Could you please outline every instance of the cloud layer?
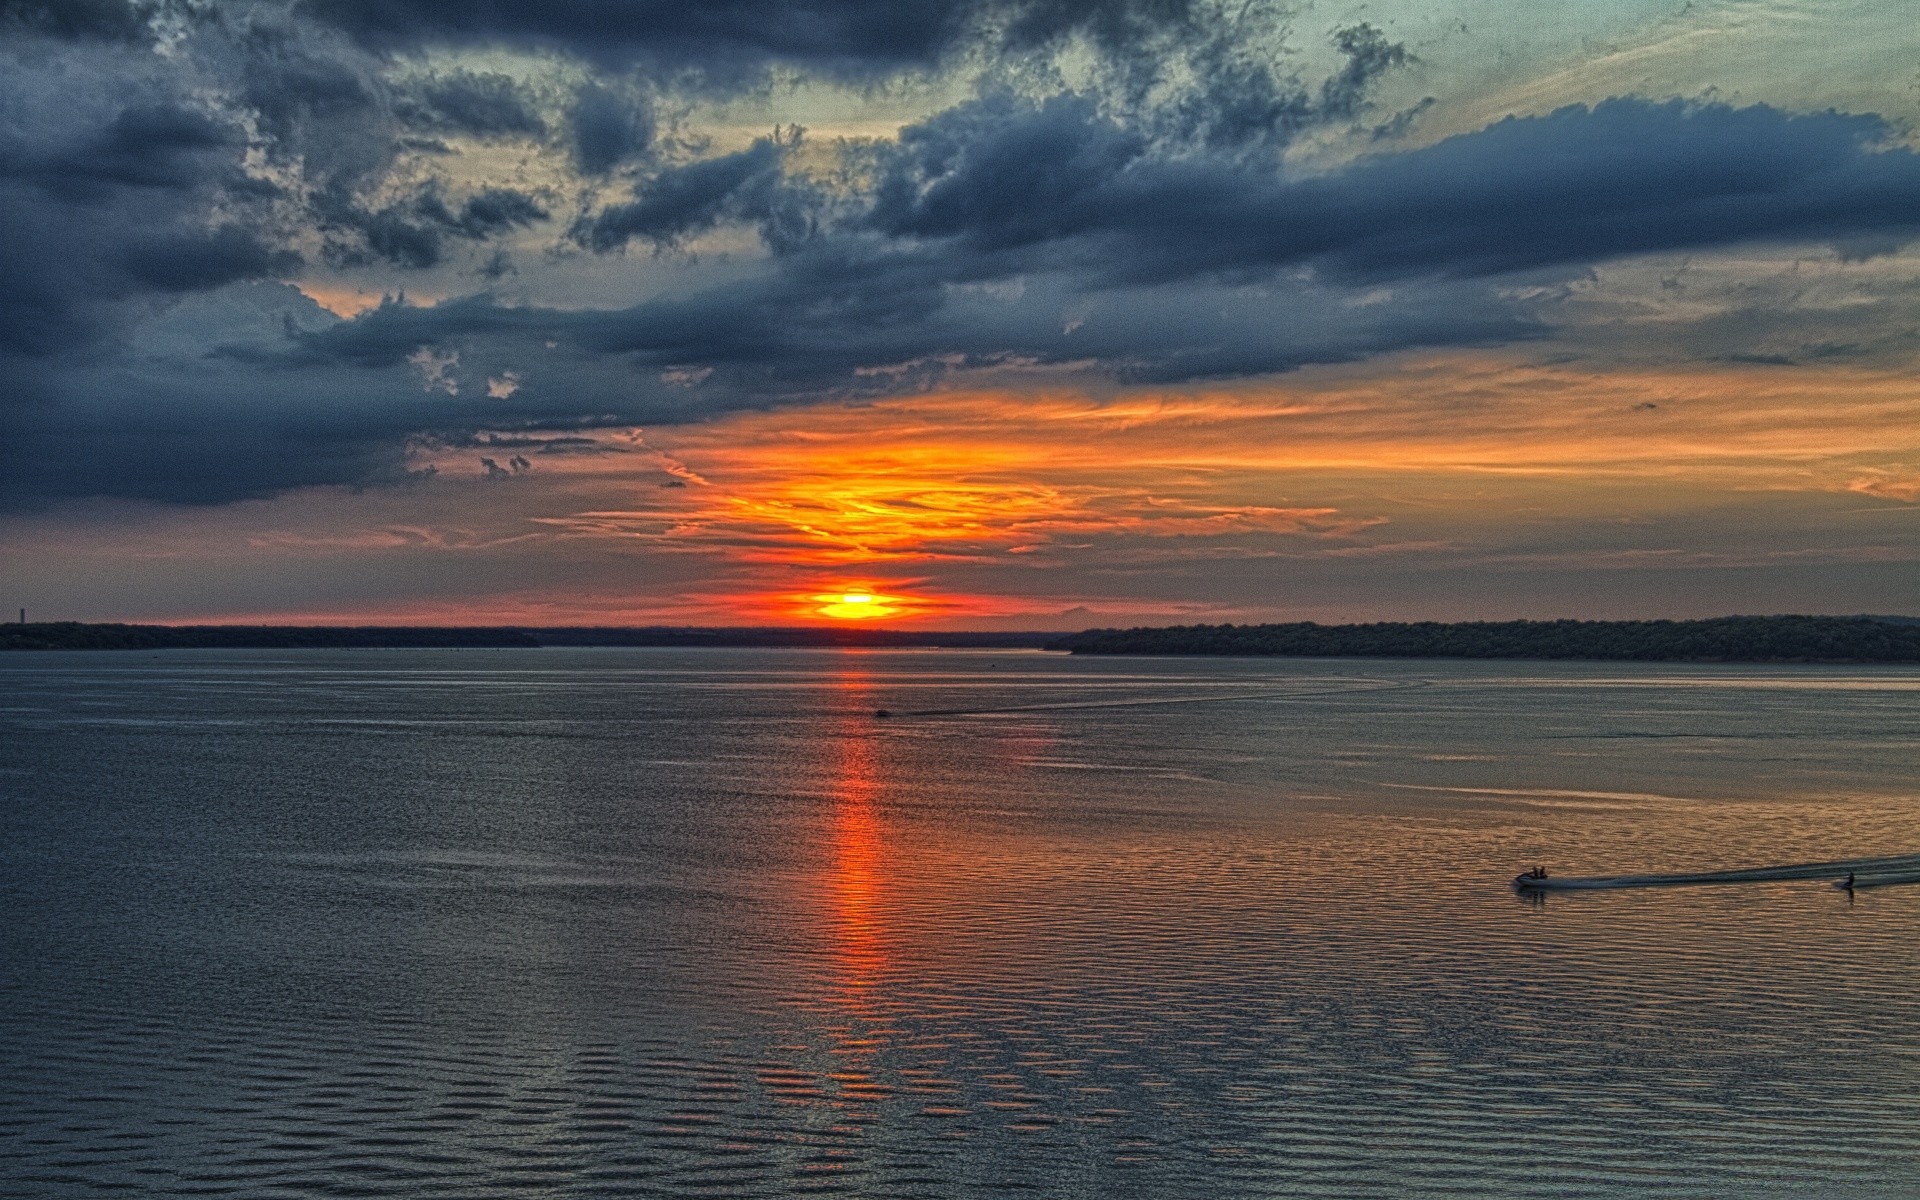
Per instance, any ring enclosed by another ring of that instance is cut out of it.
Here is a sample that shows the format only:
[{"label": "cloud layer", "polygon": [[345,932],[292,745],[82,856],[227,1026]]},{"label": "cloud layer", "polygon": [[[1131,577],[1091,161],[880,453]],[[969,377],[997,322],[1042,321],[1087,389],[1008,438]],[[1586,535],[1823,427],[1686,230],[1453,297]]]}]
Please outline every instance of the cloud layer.
[{"label": "cloud layer", "polygon": [[[726,0],[713,4],[323,0],[209,6],[91,0],[0,8],[0,423],[0,509],[32,513],[97,498],[209,506],[318,486],[431,488],[428,466],[516,478],[540,474],[567,451],[605,450],[597,432],[964,388],[1077,390],[1108,397],[1421,353],[1506,346],[1604,368],[1634,359],[1879,364],[1913,353],[1920,294],[1879,272],[1920,230],[1920,155],[1879,115],[1626,95],[1479,122],[1450,136],[1424,136],[1433,107],[1401,84],[1437,69],[1431,52],[1366,23],[1300,33],[1277,10],[1190,0]],[[876,135],[729,126],[734,107],[817,93],[859,110],[906,114]],[[1705,292],[1658,263],[1785,253],[1832,266],[1815,314],[1804,275],[1784,269]],[[1326,506],[1241,498],[1162,519],[1310,528]],[[1010,518],[989,543],[1001,552],[1112,512],[1085,496],[1061,515]],[[1911,479],[1892,461],[1861,466],[1855,495],[1911,501]],[[1618,281],[1644,267],[1654,281],[1623,299]]]}]

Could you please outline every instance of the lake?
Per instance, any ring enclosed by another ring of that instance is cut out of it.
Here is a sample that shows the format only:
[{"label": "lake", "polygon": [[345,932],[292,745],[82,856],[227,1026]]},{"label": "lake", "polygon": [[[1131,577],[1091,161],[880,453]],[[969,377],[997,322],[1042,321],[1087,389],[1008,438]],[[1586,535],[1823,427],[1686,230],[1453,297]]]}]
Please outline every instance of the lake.
[{"label": "lake", "polygon": [[1014,651],[539,650],[14,653],[0,658],[0,1196],[490,1197],[743,1196],[1908,1196],[1920,1191],[1920,886],[1840,892],[1824,880],[1521,897],[1508,881],[1536,862],[1561,875],[1681,871],[1920,852],[1920,669],[1408,661],[1093,659]]}]

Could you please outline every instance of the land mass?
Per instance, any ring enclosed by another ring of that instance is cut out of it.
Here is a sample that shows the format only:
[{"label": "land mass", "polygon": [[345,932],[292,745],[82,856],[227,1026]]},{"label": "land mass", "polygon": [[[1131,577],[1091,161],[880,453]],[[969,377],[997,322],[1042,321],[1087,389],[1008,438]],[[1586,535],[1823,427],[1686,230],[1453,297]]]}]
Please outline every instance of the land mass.
[{"label": "land mass", "polygon": [[525,633],[505,628],[455,627],[186,626],[54,622],[0,625],[0,650],[149,650],[172,649],[529,647],[540,644]]},{"label": "land mass", "polygon": [[296,649],[585,647],[589,646],[1053,649],[1083,654],[1413,658],[1626,660],[1630,661],[1920,663],[1920,619],[1905,617],[1764,616],[1675,621],[1532,621],[1437,623],[1209,625],[1091,630],[1079,633],[918,631],[865,627],[591,627],[177,626],[64,622],[0,625],[0,650]]},{"label": "land mass", "polygon": [[1049,647],[1081,654],[1411,658],[1617,660],[1632,661],[1897,663],[1920,662],[1920,623],[1901,617],[1738,616],[1697,620],[1595,621],[1576,620],[1436,623],[1208,625],[1092,630],[1055,639]]},{"label": "land mass", "polygon": [[414,648],[531,648],[545,646],[680,646],[936,648],[1039,648],[1060,637],[1059,633],[1029,632],[1006,633],[914,631],[872,628],[693,627],[592,627],[186,626],[57,622],[0,625],[0,650],[309,649]]}]

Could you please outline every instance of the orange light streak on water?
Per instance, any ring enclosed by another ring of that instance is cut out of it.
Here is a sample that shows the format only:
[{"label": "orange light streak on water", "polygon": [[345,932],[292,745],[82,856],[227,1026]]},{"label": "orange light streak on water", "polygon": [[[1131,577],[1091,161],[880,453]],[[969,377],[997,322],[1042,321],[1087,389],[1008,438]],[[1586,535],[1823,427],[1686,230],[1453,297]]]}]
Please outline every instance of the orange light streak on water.
[{"label": "orange light streak on water", "polygon": [[841,980],[840,1004],[855,1018],[871,1013],[874,987],[885,972],[889,955],[879,910],[884,866],[883,827],[876,807],[881,785],[871,724],[872,680],[865,670],[856,668],[843,673],[835,682],[848,710],[836,731],[831,834],[832,872],[830,882],[834,916],[833,952]]}]

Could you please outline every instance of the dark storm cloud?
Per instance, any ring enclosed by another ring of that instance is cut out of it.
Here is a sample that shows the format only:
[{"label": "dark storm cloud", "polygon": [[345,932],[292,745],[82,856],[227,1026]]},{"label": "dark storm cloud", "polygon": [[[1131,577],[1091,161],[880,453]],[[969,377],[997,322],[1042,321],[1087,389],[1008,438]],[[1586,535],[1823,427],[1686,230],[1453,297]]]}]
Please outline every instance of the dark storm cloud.
[{"label": "dark storm cloud", "polygon": [[1075,262],[1104,278],[1138,281],[1259,267],[1310,267],[1330,277],[1372,281],[1424,275],[1481,276],[1545,266],[1589,263],[1634,253],[1765,240],[1833,240],[1920,232],[1920,157],[1905,148],[1879,149],[1889,130],[1878,118],[1619,100],[1497,124],[1423,149],[1366,159],[1330,175],[1295,180],[1221,156],[1155,154],[1149,141],[1115,122],[1088,99],[1067,96],[1036,104],[1003,98],[962,106],[904,133],[875,191],[867,223],[890,237],[949,243],[957,254]]},{"label": "dark storm cloud", "polygon": [[479,239],[545,219],[548,214],[531,196],[510,189],[488,188],[469,198],[461,207],[457,215],[442,208],[451,227],[468,237]]},{"label": "dark storm cloud", "polygon": [[124,266],[129,277],[141,285],[162,292],[184,292],[205,290],[233,282],[289,272],[299,266],[298,254],[271,245],[253,231],[227,225],[204,233],[175,231],[144,241],[130,240],[125,249]]},{"label": "dark storm cloud", "polygon": [[[364,199],[392,168],[399,138],[418,126],[482,136],[535,129],[525,97],[492,76],[456,72],[386,81],[348,42],[271,20],[204,12],[170,53],[108,35],[124,26],[59,8],[59,22],[12,5],[0,30],[0,355],[0,489],[9,507],[100,493],[182,500],[261,494],[297,482],[334,482],[389,473],[392,450],[374,443],[384,425],[337,394],[367,383],[319,376],[301,385],[211,370],[204,361],[174,353],[164,365],[132,346],[179,301],[242,282],[291,275],[317,230],[325,248],[424,262],[440,259],[448,242],[479,243],[545,217],[542,204],[523,190],[494,186],[454,195],[432,184],[377,207]],[[224,334],[215,320],[197,330],[199,356]],[[337,423],[316,419],[337,407]]]},{"label": "dark storm cloud", "polygon": [[54,380],[38,369],[18,382],[55,402],[22,406],[8,415],[9,437],[0,441],[0,509],[32,510],[62,499],[107,495],[183,504],[221,503],[271,494],[296,486],[405,479],[405,422],[391,419],[419,396],[394,383],[361,381],[350,402],[334,391],[343,380],[279,379],[270,404],[256,372],[196,364],[191,368],[134,362],[114,367],[72,366]]},{"label": "dark storm cloud", "polygon": [[[1484,275],[1543,265],[1590,262],[1650,251],[1721,246],[1756,241],[1829,241],[1875,235],[1908,238],[1920,233],[1920,156],[1905,147],[1881,148],[1893,132],[1880,118],[1826,113],[1796,116],[1771,108],[1612,100],[1589,109],[1573,106],[1540,118],[1508,118],[1479,133],[1457,137],[1420,151],[1372,159],[1338,176],[1304,183],[1220,216],[1263,255],[1312,258],[1350,277],[1381,278],[1428,270],[1453,275]],[[1188,193],[1183,184],[1161,193],[1170,199]]]},{"label": "dark storm cloud", "polygon": [[575,165],[586,176],[602,175],[625,162],[645,156],[653,147],[656,134],[655,118],[648,98],[623,90],[591,83],[579,89],[568,115]]},{"label": "dark storm cloud", "polygon": [[98,133],[88,131],[66,146],[52,150],[36,164],[27,151],[7,166],[24,174],[36,173],[42,183],[60,199],[84,202],[106,199],[115,188],[181,190],[204,182],[215,165],[209,158],[240,143],[238,131],[201,113],[172,103],[128,105],[113,116]]},{"label": "dark storm cloud", "polygon": [[1191,0],[702,0],[498,0],[484,5],[457,0],[304,0],[301,11],[379,49],[402,50],[428,45],[504,43],[558,48],[601,64],[644,59],[721,78],[776,62],[847,74],[872,74],[934,66],[955,47],[988,35],[1001,47],[1031,47],[1079,32],[1112,45],[1144,30],[1184,23],[1194,10]]},{"label": "dark storm cloud", "polygon": [[663,170],[636,188],[634,201],[609,207],[574,231],[577,240],[597,251],[617,250],[636,237],[666,246],[690,235],[706,231],[724,220],[751,220],[770,215],[781,183],[782,147],[771,139],[758,139],[746,150]]},{"label": "dark storm cloud", "polygon": [[503,74],[458,70],[428,78],[398,92],[395,108],[400,120],[411,128],[486,137],[517,136],[538,137],[547,133],[547,123],[540,113],[538,99],[517,81]]},{"label": "dark storm cloud", "polygon": [[132,41],[145,36],[155,6],[118,0],[0,0],[0,34],[26,32],[55,37],[81,40]]},{"label": "dark storm cloud", "polygon": [[524,190],[494,186],[456,203],[445,198],[448,189],[435,179],[410,187],[400,199],[391,198],[390,182],[409,148],[446,146],[422,135],[462,135],[481,139],[545,137],[549,131],[540,96],[528,86],[502,74],[458,69],[390,78],[382,64],[336,34],[314,29],[267,11],[207,30],[204,49],[215,69],[232,77],[237,105],[259,132],[257,149],[276,169],[296,179],[301,188],[299,222],[322,233],[326,258],[347,266],[378,259],[418,270],[444,262],[449,239],[483,240],[545,218],[545,209]]},{"label": "dark storm cloud", "polygon": [[434,186],[420,189],[408,200],[371,211],[347,203],[335,210],[336,221],[359,229],[373,253],[400,266],[415,268],[430,267],[442,262],[449,237],[477,241],[545,219],[548,214],[532,196],[509,189],[489,188],[467,199],[459,208],[451,207]]},{"label": "dark storm cloud", "polygon": [[[0,282],[0,346],[49,354],[78,349],[102,330],[144,312],[138,302],[284,269],[317,232],[322,255],[341,266],[380,260],[417,270],[446,262],[450,242],[484,241],[545,218],[546,206],[523,189],[494,186],[463,198],[430,179],[396,197],[390,183],[404,152],[430,134],[542,138],[550,128],[539,97],[506,75],[462,69],[397,73],[342,34],[267,5],[168,9],[169,51],[153,51],[152,7],[88,0],[43,5],[10,0],[0,10],[0,50],[8,59],[0,100],[0,214],[10,232]],[[1077,29],[1111,39],[1142,23],[1177,20],[1185,5],[1047,2],[1009,4],[765,6],[504,7],[449,10],[444,30],[453,40],[479,34],[541,38],[550,27],[620,44],[700,42],[763,58],[788,52],[888,62],[925,55],[967,21],[1027,45]],[[609,250],[636,238],[665,245],[724,221],[756,221],[774,245],[798,242],[814,227],[807,194],[781,180],[779,146],[767,141],[735,156],[653,166],[644,189],[579,226],[593,245]],[[589,174],[648,159],[657,138],[649,100],[629,82],[584,85],[563,119],[576,161]],[[388,20],[432,22],[433,8],[396,6],[343,22],[361,36]]]},{"label": "dark storm cloud", "polygon": [[[529,445],[626,419],[681,421],[701,417],[715,408],[709,398],[578,355],[556,354],[542,345],[551,317],[501,308],[466,323],[494,333],[466,347],[447,373],[456,390],[431,385],[406,355],[421,342],[416,329],[392,329],[382,342],[386,318],[369,321],[355,355],[285,357],[286,328],[323,326],[330,319],[290,287],[256,284],[189,298],[158,320],[184,336],[144,337],[118,355],[65,360],[24,359],[10,365],[5,437],[0,439],[0,510],[33,510],[64,500],[103,495],[179,504],[222,504],[305,486],[403,484],[411,478],[406,450],[414,434],[437,430],[440,444],[485,446],[478,430],[525,431]],[[500,399],[486,395],[485,379],[496,370],[539,366],[540,382]],[[233,338],[229,351],[211,356],[191,350],[191,337]],[[400,313],[436,312],[394,306]]]},{"label": "dark storm cloud", "polygon": [[[1582,270],[1595,261],[1678,246],[1823,239],[1920,226],[1920,155],[1876,148],[1886,128],[1874,119],[1620,101],[1500,124],[1414,152],[1368,159],[1329,175],[1289,181],[1230,157],[1156,155],[1149,139],[1116,124],[1085,98],[1059,97],[1037,104],[1001,98],[963,106],[904,132],[864,210],[775,257],[761,275],[702,292],[675,295],[617,312],[568,313],[501,307],[481,297],[428,310],[394,305],[308,339],[300,354],[358,362],[395,362],[417,349],[484,336],[562,338],[576,351],[644,366],[718,367],[745,387],[785,396],[894,378],[872,369],[935,359],[975,365],[1096,361],[1123,377],[1168,381],[1268,371],[1418,345],[1470,344],[1531,335],[1539,324],[1475,280],[1527,270]],[[591,244],[703,225],[746,177],[750,152],[703,162],[704,172],[613,211]],[[1001,280],[1017,282],[1017,299],[993,292]],[[716,387],[714,403],[752,403]]]},{"label": "dark storm cloud", "polygon": [[[301,486],[405,479],[407,439],[500,430],[527,437],[936,385],[964,371],[1163,383],[1253,375],[1421,347],[1499,344],[1544,334],[1540,310],[1517,285],[1557,284],[1605,260],[1657,250],[1808,240],[1883,251],[1920,231],[1920,160],[1876,118],[1622,100],[1518,120],[1313,175],[1288,166],[1285,152],[1309,129],[1366,133],[1373,85],[1408,53],[1368,25],[1335,32],[1342,63],[1324,80],[1284,75],[1270,46],[1175,2],[924,0],[722,0],[715,4],[309,0],[304,17],[275,8],[209,8],[166,56],[117,32],[120,9],[98,4],[55,22],[55,6],[2,8],[0,108],[0,413],[0,507],[26,507],[91,494],[210,504]],[[1017,77],[860,152],[833,180],[802,175],[792,131],[716,154],[673,132],[671,82],[628,67],[645,59],[741,78],[774,62],[867,77],[931,64],[970,45],[1040,46],[1072,34],[1106,54],[1081,92]],[[682,283],[626,308],[549,307],[477,295],[422,308],[396,299],[343,323],[276,284],[307,249],[342,269],[423,270],[442,288],[460,263],[546,222],[570,270],[615,272],[621,251],[696,250],[713,230],[757,230],[765,255],[663,256]],[[621,67],[542,93],[511,77],[385,54],[480,42],[567,49]],[[578,174],[477,178],[439,171],[464,139],[518,139]]]},{"label": "dark storm cloud", "polygon": [[[488,351],[520,362],[545,360],[568,381],[552,391],[540,374],[529,374],[514,399],[536,405],[561,400],[580,420],[599,410],[637,421],[660,421],[663,403],[673,416],[831,395],[875,394],[934,384],[961,368],[1023,370],[1054,363],[1093,362],[1123,380],[1166,382],[1256,374],[1417,346],[1488,344],[1537,336],[1543,328],[1521,306],[1472,283],[1410,284],[1390,302],[1355,304],[1350,293],[1301,281],[1257,287],[1205,281],[1085,291],[1068,277],[1032,278],[1012,290],[990,283],[956,284],[938,257],[827,245],[791,257],[779,271],[699,292],[666,296],[625,309],[573,311],[506,306],[478,296],[426,308],[391,302],[351,322],[300,336],[297,347],[262,362],[394,369],[425,350]],[[694,391],[661,388],[659,372],[694,369],[712,372]]]},{"label": "dark storm cloud", "polygon": [[1371,89],[1378,79],[1409,61],[1410,56],[1403,45],[1390,42],[1381,31],[1370,25],[1362,24],[1337,30],[1334,36],[1335,45],[1348,60],[1342,69],[1323,83],[1320,92],[1320,105],[1325,112],[1346,116],[1356,115],[1367,107]]},{"label": "dark storm cloud", "polygon": [[[0,352],[51,357],[85,348],[117,301],[200,290],[297,266],[298,258],[257,225],[260,190],[240,185],[243,141],[236,127],[173,100],[134,91],[123,103],[102,105],[97,98],[32,123],[16,121],[0,132],[0,295]],[[29,80],[0,85],[0,101],[15,109],[42,101]],[[218,209],[227,219],[210,227],[208,217]]]}]

